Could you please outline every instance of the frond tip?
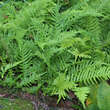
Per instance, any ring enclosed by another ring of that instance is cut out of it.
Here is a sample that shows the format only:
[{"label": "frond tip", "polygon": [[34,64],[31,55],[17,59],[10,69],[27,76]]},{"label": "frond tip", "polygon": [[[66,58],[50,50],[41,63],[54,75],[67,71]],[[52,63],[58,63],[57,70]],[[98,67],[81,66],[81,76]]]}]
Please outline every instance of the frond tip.
[{"label": "frond tip", "polygon": [[90,91],[90,88],[88,87],[78,87],[74,89],[76,97],[77,96],[78,97],[82,104],[85,109],[85,100],[86,100],[88,95]]},{"label": "frond tip", "polygon": [[65,99],[66,96],[67,98],[67,92],[70,90],[74,90],[72,89],[76,86],[74,82],[70,81],[69,78],[67,78],[65,74],[61,74],[54,80],[53,85],[53,90],[52,95],[58,95],[59,97],[57,103],[59,102],[61,98]]}]

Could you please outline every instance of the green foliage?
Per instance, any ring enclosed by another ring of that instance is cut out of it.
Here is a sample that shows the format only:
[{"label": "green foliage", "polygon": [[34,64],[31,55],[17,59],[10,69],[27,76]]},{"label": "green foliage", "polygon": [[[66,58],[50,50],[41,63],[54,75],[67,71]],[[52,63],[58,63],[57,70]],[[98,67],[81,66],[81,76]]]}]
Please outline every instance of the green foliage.
[{"label": "green foliage", "polygon": [[97,84],[103,80],[106,80],[110,78],[110,45],[109,41],[110,37],[110,0],[63,0],[31,0],[23,2],[24,1],[16,1],[12,0],[7,3],[0,8],[0,85],[18,90],[26,91],[30,93],[35,93],[39,91],[37,90],[42,90],[44,94],[53,95],[58,95],[58,103],[62,97],[64,100],[68,95],[69,90],[73,90],[85,108],[85,101],[89,92],[88,86],[92,84]]},{"label": "green foliage", "polygon": [[54,80],[53,85],[52,92],[53,90],[52,95],[59,95],[58,103],[62,97],[64,100],[65,98],[67,95],[68,94],[64,91],[70,92],[68,91],[71,90],[75,88],[75,83],[74,85],[73,81],[71,81],[67,78],[66,78],[65,74],[61,74]]},{"label": "green foliage", "polygon": [[90,91],[88,87],[82,87],[78,88],[78,86],[75,90],[75,94],[79,99],[83,105],[84,109],[85,107],[85,100],[87,99],[87,95],[89,92]]},{"label": "green foliage", "polygon": [[86,84],[84,85],[98,84],[99,81],[106,80],[109,78],[110,78],[110,72],[109,74],[110,69],[108,65],[107,67],[107,65],[100,62],[89,62],[91,61],[87,62],[88,61],[81,63],[83,64],[78,64],[74,66],[76,67],[73,67],[72,73],[74,73],[70,76],[72,77],[74,82],[80,82]]},{"label": "green foliage", "polygon": [[[108,110],[106,109],[110,108],[110,94],[109,96],[110,91],[110,87],[106,82],[102,82],[97,88],[98,89],[94,88],[91,88],[95,90],[94,91],[96,91],[96,94],[92,93],[90,95],[91,103],[88,107],[87,110]],[[92,98],[95,97],[95,100]],[[91,91],[93,92],[93,90]]]},{"label": "green foliage", "polygon": [[98,91],[97,100],[97,104],[100,110],[105,110],[109,108],[110,108],[110,103],[109,105],[110,101],[110,96],[109,95],[110,91],[110,87],[107,83],[103,83],[101,84],[100,85]]}]

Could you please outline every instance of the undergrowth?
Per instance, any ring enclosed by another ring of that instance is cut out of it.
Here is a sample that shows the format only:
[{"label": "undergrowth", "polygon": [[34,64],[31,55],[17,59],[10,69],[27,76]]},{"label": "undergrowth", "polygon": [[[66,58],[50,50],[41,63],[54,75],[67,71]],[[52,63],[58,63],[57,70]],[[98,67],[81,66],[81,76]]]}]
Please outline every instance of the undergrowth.
[{"label": "undergrowth", "polygon": [[58,103],[62,98],[64,99],[68,97],[68,93],[70,90],[75,92],[76,95],[79,99],[85,109],[85,101],[90,90],[90,85],[98,84],[100,81],[109,79],[110,77],[110,22],[110,1],[108,0],[60,0],[33,0],[17,1],[11,0],[7,3],[1,1],[0,16],[0,78],[0,86],[8,87],[12,89],[25,91],[31,93],[36,93],[41,89],[45,95],[58,95]]}]

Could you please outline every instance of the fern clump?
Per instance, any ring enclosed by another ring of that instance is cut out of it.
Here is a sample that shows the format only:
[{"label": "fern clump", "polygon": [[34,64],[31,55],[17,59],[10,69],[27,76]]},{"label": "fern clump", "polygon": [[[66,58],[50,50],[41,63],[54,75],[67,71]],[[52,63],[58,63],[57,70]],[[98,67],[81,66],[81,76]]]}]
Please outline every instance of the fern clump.
[{"label": "fern clump", "polygon": [[104,0],[73,0],[75,1],[69,0],[65,1],[55,0],[34,0],[25,2],[19,1],[10,1],[6,4],[0,8],[0,63],[0,85],[9,87],[17,90],[19,89],[32,93],[36,93],[40,88],[45,94],[52,95],[58,95],[58,103],[62,97],[64,100],[68,95],[69,90],[74,91],[76,95],[79,99],[85,108],[84,103],[86,99],[89,92],[89,86],[92,84],[98,84],[100,81],[110,79],[110,66],[109,62],[110,56],[110,42],[109,44],[110,28],[110,14],[109,10],[110,6],[110,1],[108,0],[102,1]]}]

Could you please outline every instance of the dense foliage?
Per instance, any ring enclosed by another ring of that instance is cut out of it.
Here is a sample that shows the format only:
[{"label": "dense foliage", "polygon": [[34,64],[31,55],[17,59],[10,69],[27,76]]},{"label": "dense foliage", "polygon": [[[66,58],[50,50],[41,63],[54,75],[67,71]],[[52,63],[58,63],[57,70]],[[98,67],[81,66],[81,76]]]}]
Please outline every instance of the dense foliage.
[{"label": "dense foliage", "polygon": [[62,97],[64,99],[68,97],[68,93],[70,90],[75,92],[76,95],[79,99],[85,108],[85,101],[90,90],[90,86],[94,84],[98,84],[100,81],[110,79],[110,16],[110,0],[39,0],[19,1],[10,0],[8,3],[1,2],[0,15],[0,78],[0,85],[6,87],[12,88],[18,90],[26,91],[30,93],[36,93],[40,90],[42,90],[44,94],[53,95],[58,95],[58,103]]}]

